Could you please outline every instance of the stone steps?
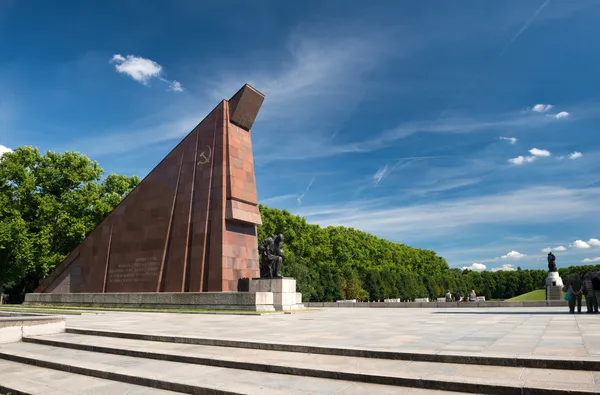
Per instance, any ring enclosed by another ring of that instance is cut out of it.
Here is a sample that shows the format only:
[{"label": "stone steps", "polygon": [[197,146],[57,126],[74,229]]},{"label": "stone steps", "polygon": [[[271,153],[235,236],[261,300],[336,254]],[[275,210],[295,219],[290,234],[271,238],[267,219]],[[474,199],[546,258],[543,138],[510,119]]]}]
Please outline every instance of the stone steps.
[{"label": "stone steps", "polygon": [[[140,340],[106,336],[95,336],[68,333],[24,338],[24,343],[0,347],[0,357],[20,362],[40,364],[55,369],[66,369],[73,372],[186,393],[204,393],[208,390],[231,391],[237,393],[279,393],[282,388],[269,386],[274,382],[289,391],[319,389],[320,393],[331,393],[348,388],[355,388],[360,383],[362,390],[354,393],[381,393],[382,389],[365,388],[374,385],[381,385],[390,391],[406,391],[410,388],[491,394],[554,394],[566,392],[577,394],[600,393],[600,383],[596,384],[595,373],[590,371],[545,369],[508,366],[494,366],[357,357],[353,356],[316,354],[297,352],[190,344],[180,338],[178,342]],[[152,374],[159,374],[154,380]]]},{"label": "stone steps", "polygon": [[[120,350],[120,355],[92,352],[25,342],[0,345],[0,362],[10,361],[14,366],[20,365],[21,369],[5,373],[0,370],[0,385],[7,391],[13,390],[14,394],[49,395],[48,388],[35,387],[31,384],[20,382],[21,371],[26,372],[29,368],[42,369],[43,383],[48,386],[59,388],[64,391],[55,394],[104,394],[108,395],[129,393],[134,394],[176,393],[223,395],[251,394],[262,395],[323,395],[327,394],[346,395],[370,394],[407,395],[427,394],[436,395],[456,395],[456,392],[436,391],[423,391],[419,389],[363,383],[348,382],[343,380],[327,379],[223,368],[162,360],[154,360],[129,356],[126,349]],[[144,387],[138,392],[122,392],[113,388],[104,392],[93,392],[88,388],[82,389],[72,388],[70,382],[54,376],[57,371],[75,377],[100,379],[118,384],[133,384],[135,388]]]},{"label": "stone steps", "polygon": [[0,359],[0,393],[15,395],[73,395],[77,394],[96,395],[111,395],[115,394],[124,395],[176,395],[176,392],[167,391],[92,377],[88,377],[59,370],[52,370],[40,367]]},{"label": "stone steps", "polygon": [[600,357],[562,356],[517,356],[504,354],[452,352],[427,352],[372,350],[360,348],[349,348],[327,347],[312,345],[277,343],[270,343],[251,341],[177,336],[159,335],[77,328],[66,328],[66,333],[104,337],[147,341],[209,346],[301,353],[353,357],[445,363],[515,367],[570,370],[600,371]]}]

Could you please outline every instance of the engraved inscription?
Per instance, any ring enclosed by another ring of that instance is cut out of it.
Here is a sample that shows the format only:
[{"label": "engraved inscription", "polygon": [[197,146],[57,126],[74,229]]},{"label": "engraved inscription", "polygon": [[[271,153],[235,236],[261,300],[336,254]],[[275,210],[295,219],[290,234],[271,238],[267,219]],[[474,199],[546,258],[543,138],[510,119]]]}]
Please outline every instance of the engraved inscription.
[{"label": "engraved inscription", "polygon": [[136,259],[134,262],[121,264],[111,269],[109,275],[109,282],[114,283],[136,283],[154,280],[158,274],[160,265],[159,260],[155,257],[142,257]]}]

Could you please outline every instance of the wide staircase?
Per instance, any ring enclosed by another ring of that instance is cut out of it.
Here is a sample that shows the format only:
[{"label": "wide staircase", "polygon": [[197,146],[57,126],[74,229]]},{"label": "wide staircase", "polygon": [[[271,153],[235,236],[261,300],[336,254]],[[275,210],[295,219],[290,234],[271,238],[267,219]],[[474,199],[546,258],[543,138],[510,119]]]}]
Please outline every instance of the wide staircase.
[{"label": "wide staircase", "polygon": [[285,344],[161,336],[67,328],[66,333],[28,337],[17,343],[0,344],[0,393],[53,395],[80,394],[224,394],[332,394],[340,395],[363,394],[453,394],[463,393],[524,395],[529,394],[600,394],[600,361],[586,361],[579,358],[501,357],[373,351],[351,348],[333,348]]}]

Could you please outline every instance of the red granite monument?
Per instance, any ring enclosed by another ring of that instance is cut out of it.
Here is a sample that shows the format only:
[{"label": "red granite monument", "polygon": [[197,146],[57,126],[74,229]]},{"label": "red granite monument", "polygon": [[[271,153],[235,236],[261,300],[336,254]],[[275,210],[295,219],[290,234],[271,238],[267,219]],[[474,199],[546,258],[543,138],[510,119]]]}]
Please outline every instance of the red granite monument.
[{"label": "red granite monument", "polygon": [[263,95],[249,85],[244,85],[231,99],[220,102],[212,112],[184,138],[42,283],[35,292],[56,294],[141,293],[172,293],[225,292],[236,291],[239,277],[251,278],[259,276],[256,226],[262,223],[258,207],[250,131],[264,99]]}]

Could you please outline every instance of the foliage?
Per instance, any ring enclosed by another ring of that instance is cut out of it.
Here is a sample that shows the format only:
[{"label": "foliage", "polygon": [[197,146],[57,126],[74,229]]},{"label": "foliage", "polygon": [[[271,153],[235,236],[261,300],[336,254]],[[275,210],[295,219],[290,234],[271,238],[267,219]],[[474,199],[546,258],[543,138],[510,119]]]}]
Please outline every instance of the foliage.
[{"label": "foliage", "polygon": [[[547,270],[523,270],[519,267],[516,271],[479,272],[449,268],[445,260],[432,251],[414,248],[385,240],[355,229],[342,227],[321,227],[307,224],[305,219],[291,214],[287,211],[260,206],[263,224],[259,229],[260,241],[270,234],[281,233],[285,234],[286,256],[283,266],[284,276],[296,277],[299,291],[303,293],[305,301],[332,301],[340,299],[381,300],[389,298],[411,300],[421,297],[437,298],[443,296],[449,289],[464,296],[472,290],[488,299],[507,299],[536,290],[545,284]],[[594,269],[583,265],[559,270],[565,281],[567,273],[576,272],[582,273]]]},{"label": "foliage", "polygon": [[112,174],[102,179],[104,172],[97,163],[76,152],[55,153],[50,151],[43,155],[33,147],[23,147],[0,156],[0,289],[6,287],[17,293],[24,293],[33,290],[45,276],[75,248],[84,238],[139,182],[139,178]]}]

